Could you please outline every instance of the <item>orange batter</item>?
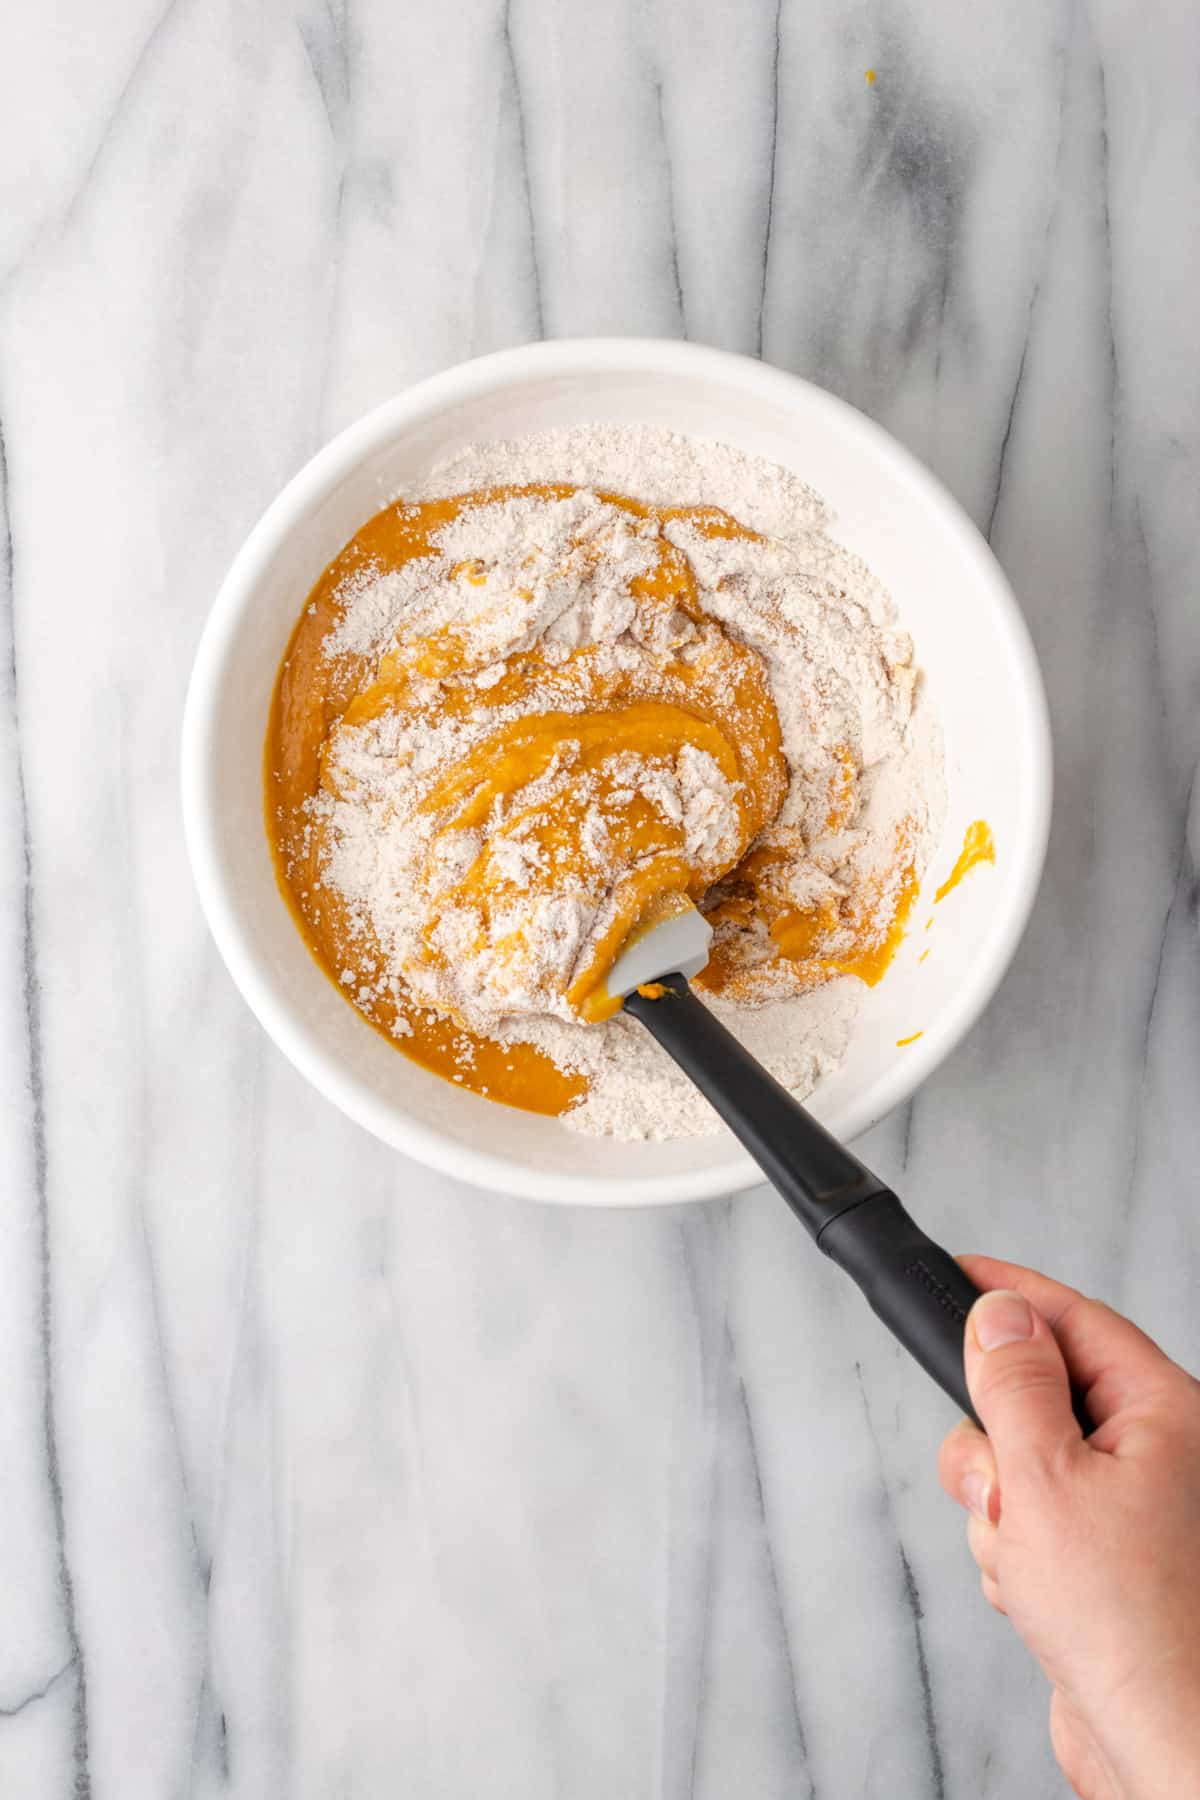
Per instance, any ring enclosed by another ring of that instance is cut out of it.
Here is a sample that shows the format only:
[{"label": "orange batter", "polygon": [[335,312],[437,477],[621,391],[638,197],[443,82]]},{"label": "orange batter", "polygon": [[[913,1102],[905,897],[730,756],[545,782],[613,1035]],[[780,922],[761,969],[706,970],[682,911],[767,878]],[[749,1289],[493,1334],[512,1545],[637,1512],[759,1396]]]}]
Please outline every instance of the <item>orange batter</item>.
[{"label": "orange batter", "polygon": [[[471,862],[437,888],[409,976],[434,975],[454,957],[447,922],[476,919],[479,939],[457,952],[471,957],[485,944],[492,963],[519,988],[530,950],[522,919],[559,891],[603,891],[602,925],[562,988],[579,1019],[598,1020],[613,1010],[603,979],[630,934],[685,895],[704,907],[716,930],[714,956],[700,983],[748,1001],[851,973],[878,982],[893,955],[917,889],[912,846],[899,829],[893,866],[874,888],[805,910],[789,899],[788,868],[799,846],[796,826],[772,828],[789,780],[776,709],[760,655],[704,615],[688,559],[664,537],[656,537],[653,563],[628,589],[661,625],[661,652],[623,669],[586,642],[552,658],[539,643],[484,670],[455,626],[400,637],[382,654],[329,649],[327,640],[345,612],[347,585],[441,553],[435,535],[468,510],[518,496],[564,499],[573,489],[539,485],[386,507],[364,526],[323,573],[302,610],[275,686],[266,741],[266,820],[281,888],[316,959],[368,1021],[413,1059],[473,1091],[538,1112],[558,1114],[583,1092],[584,1083],[528,1044],[500,1044],[441,1009],[415,1003],[409,984],[385,978],[386,956],[326,877],[329,827],[308,803],[317,795],[348,799],[339,735],[378,720],[469,720],[476,736],[463,756],[432,772],[417,807],[429,873],[446,847],[481,840]],[[673,766],[687,753],[710,759],[733,797],[734,828],[711,855],[689,855],[683,828],[627,779],[628,767]],[[705,536],[754,538],[737,520],[713,508],[653,508],[607,494],[603,500],[636,520],[685,518]],[[829,779],[824,816],[831,832],[854,819],[859,771],[847,748]],[[585,791],[603,844],[582,854],[579,794]],[[488,578],[482,566],[455,564],[446,573],[474,586]],[[681,619],[694,625],[686,650],[672,640]]]},{"label": "orange batter", "polygon": [[996,857],[994,837],[990,825],[981,819],[970,824],[965,833],[963,847],[950,874],[935,892],[934,903],[940,903],[962,880],[972,868],[985,863],[995,863]]}]

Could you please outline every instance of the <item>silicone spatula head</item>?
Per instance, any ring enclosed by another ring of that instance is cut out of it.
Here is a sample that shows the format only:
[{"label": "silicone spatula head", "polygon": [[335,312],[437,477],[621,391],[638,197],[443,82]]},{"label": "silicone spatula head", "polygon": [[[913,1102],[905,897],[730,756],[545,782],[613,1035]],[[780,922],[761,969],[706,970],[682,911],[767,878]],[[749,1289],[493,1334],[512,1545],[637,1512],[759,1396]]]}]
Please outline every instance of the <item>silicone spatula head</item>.
[{"label": "silicone spatula head", "polygon": [[634,937],[618,957],[607,975],[606,987],[612,998],[621,998],[666,974],[677,973],[689,978],[700,972],[709,959],[712,929],[702,915],[692,906],[688,905]]}]

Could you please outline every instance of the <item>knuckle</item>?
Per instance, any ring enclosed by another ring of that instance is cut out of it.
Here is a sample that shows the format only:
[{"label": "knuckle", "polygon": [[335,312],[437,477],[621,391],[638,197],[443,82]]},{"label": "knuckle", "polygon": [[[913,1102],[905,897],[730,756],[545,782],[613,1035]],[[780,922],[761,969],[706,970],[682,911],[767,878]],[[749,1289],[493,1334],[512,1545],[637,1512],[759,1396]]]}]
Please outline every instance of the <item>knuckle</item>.
[{"label": "knuckle", "polygon": [[981,1575],[981,1590],[985,1599],[994,1610],[1001,1615],[1007,1617],[1007,1611],[1002,1601],[999,1585],[994,1578],[985,1573]]},{"label": "knuckle", "polygon": [[1009,1402],[1057,1393],[1063,1388],[1063,1378],[1061,1368],[1047,1362],[1044,1357],[1021,1351],[1008,1356],[994,1352],[995,1361],[987,1364],[977,1380],[977,1394],[982,1398]]},{"label": "knuckle", "polygon": [[994,1580],[996,1576],[996,1528],[973,1516],[968,1523],[967,1531],[968,1545],[972,1555],[982,1573]]},{"label": "knuckle", "polygon": [[951,1498],[958,1499],[963,1473],[980,1459],[981,1446],[986,1446],[986,1440],[981,1432],[968,1421],[964,1420],[954,1427],[943,1440],[938,1452],[937,1469],[940,1484]]}]

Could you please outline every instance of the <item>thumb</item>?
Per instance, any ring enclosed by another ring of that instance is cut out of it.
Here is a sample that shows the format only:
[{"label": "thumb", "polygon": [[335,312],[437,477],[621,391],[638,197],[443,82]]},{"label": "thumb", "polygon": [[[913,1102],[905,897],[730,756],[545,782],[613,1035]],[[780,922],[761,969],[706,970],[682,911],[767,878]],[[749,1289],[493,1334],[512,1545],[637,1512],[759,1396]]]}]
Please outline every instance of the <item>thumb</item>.
[{"label": "thumb", "polygon": [[1074,1444],[1082,1443],[1082,1435],[1072,1413],[1069,1379],[1065,1363],[1052,1330],[1021,1293],[1001,1288],[982,1295],[969,1314],[964,1345],[965,1373],[972,1401],[991,1441],[1002,1483],[1021,1468],[1046,1468]]}]

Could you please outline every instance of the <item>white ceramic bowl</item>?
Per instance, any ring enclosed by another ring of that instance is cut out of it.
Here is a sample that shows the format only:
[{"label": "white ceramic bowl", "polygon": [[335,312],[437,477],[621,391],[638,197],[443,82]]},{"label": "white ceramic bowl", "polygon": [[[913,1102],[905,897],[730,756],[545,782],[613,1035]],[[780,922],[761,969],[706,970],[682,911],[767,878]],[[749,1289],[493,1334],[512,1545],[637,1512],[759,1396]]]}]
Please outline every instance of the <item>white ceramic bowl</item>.
[{"label": "white ceramic bowl", "polygon": [[[263,824],[262,759],[269,700],[280,659],[306,593],[333,555],[365,520],[435,461],[466,444],[598,420],[642,423],[724,441],[793,469],[833,504],[836,534],[886,583],[913,638],[945,732],[950,803],[940,847],[925,878],[923,899],[947,876],[972,819],[986,818],[995,833],[997,864],[974,873],[939,907],[933,933],[919,930],[925,907],[883,982],[866,995],[843,1066],[812,1095],[811,1108],[833,1132],[850,1139],[906,1099],[957,1045],[996,989],[1028,918],[1043,863],[1051,795],[1051,751],[1044,693],[1028,634],[1006,579],[973,525],[932,476],[878,426],[823,390],[749,359],[679,342],[621,339],[534,344],[453,368],[399,395],[341,434],[292,480],[249,536],[219,592],[196,657],[183,726],[183,803],[191,864],[208,922],[233,978],[265,1029],[318,1090],[379,1138],[429,1165],[481,1185],[543,1200],[595,1204],[649,1204],[708,1198],[753,1185],[758,1172],[730,1135],[637,1145],[580,1137],[558,1123],[465,1093],[398,1054],[358,1017],[312,960],[277,889]],[[905,1049],[896,1040],[923,1033]]]}]

